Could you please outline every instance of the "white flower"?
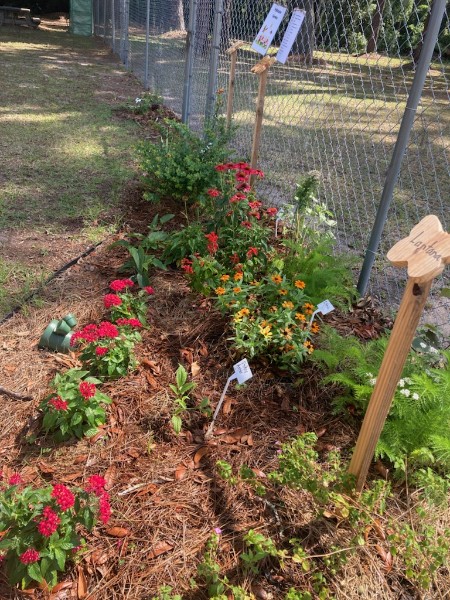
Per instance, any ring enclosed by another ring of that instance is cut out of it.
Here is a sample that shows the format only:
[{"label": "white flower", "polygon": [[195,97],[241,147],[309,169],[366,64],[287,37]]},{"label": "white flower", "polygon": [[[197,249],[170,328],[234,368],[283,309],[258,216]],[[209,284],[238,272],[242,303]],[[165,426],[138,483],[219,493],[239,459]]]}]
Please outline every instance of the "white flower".
[{"label": "white flower", "polygon": [[428,347],[427,346],[425,343],[421,342],[420,343],[420,347],[424,349]]},{"label": "white flower", "polygon": [[399,385],[402,389],[405,385],[405,381],[404,379],[400,379],[398,386]]},{"label": "white flower", "polygon": [[420,398],[418,394],[417,393],[413,393],[412,395],[412,399],[415,400],[419,400]]},{"label": "white flower", "polygon": [[376,378],[372,378],[369,380],[369,384],[373,386],[375,386],[377,380]]},{"label": "white flower", "polygon": [[135,103],[138,104],[140,104],[142,101],[142,99],[138,97],[135,99]]},{"label": "white flower", "polygon": [[402,389],[401,388],[400,393],[406,397],[409,397],[411,393],[409,389]]}]

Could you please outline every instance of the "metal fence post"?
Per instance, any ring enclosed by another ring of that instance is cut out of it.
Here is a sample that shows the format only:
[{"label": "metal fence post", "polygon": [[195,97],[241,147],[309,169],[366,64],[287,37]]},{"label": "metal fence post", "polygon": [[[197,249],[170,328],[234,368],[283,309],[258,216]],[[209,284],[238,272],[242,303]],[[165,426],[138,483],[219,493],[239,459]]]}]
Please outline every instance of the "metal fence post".
[{"label": "metal fence post", "polygon": [[115,19],[115,0],[111,0],[111,17],[112,35],[111,46],[113,50],[113,52],[116,52],[116,40]]},{"label": "metal fence post", "polygon": [[106,33],[107,13],[107,0],[104,0],[103,5],[103,37],[106,42]]},{"label": "metal fence post", "polygon": [[147,91],[149,88],[149,45],[150,23],[150,0],[146,0],[146,26],[145,49],[145,56],[144,79],[144,86]]},{"label": "metal fence post", "polygon": [[197,13],[198,0],[190,0],[189,11],[189,19],[186,43],[186,55],[184,75],[184,84],[182,108],[182,122],[189,126],[191,97],[191,87],[193,74],[194,56],[195,41],[196,35]]},{"label": "metal fence post", "polygon": [[357,286],[358,291],[361,295],[365,294],[376,255],[392,201],[394,189],[398,179],[413,125],[417,109],[422,93],[435,46],[438,38],[440,26],[446,7],[446,0],[434,0],[431,10],[430,19],[427,31],[404,113],[388,171],[386,177],[383,191],[363,264]]},{"label": "metal fence post", "polygon": [[205,115],[207,121],[213,118],[216,99],[217,76],[219,56],[221,34],[224,3],[224,0],[216,0],[214,15],[214,24],[213,35],[211,45],[211,52],[209,70],[207,91]]}]

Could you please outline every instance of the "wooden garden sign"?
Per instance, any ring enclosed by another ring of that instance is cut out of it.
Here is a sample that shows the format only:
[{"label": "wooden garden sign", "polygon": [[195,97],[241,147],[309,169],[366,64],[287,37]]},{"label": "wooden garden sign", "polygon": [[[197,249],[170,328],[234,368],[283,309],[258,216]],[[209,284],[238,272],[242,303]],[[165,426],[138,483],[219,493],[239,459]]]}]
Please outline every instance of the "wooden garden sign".
[{"label": "wooden garden sign", "polygon": [[226,51],[231,57],[229,79],[228,93],[227,104],[227,124],[230,128],[232,118],[233,106],[233,101],[235,84],[235,80],[237,57],[238,49],[244,45],[244,41],[239,41],[235,43]]},{"label": "wooden garden sign", "polygon": [[439,219],[433,215],[429,215],[413,228],[410,235],[393,246],[386,256],[392,264],[399,267],[407,267],[408,281],[386,351],[368,407],[349,468],[349,473],[356,475],[356,490],[361,491],[365,481],[370,464],[373,458],[377,442],[384,426],[392,401],[401,374],[434,278],[442,273],[446,264],[450,264],[450,234],[444,232]]},{"label": "wooden garden sign", "polygon": [[[251,70],[254,73],[260,75],[259,87],[257,101],[256,117],[254,131],[251,158],[251,167],[256,169],[258,159],[264,110],[265,94],[266,96],[267,79],[270,67],[276,62],[276,58],[266,56],[256,64]],[[252,176],[252,182],[254,177]]]}]

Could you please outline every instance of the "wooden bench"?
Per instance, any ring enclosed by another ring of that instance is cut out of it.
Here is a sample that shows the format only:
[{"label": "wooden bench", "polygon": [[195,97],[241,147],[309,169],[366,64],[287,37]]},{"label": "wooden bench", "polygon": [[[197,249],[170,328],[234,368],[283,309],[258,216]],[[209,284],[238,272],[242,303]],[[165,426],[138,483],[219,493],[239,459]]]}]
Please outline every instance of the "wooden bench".
[{"label": "wooden bench", "polygon": [[32,17],[30,9],[16,7],[4,6],[0,6],[0,25],[7,24],[18,25],[30,27],[36,29],[40,24],[41,20],[37,17]]}]

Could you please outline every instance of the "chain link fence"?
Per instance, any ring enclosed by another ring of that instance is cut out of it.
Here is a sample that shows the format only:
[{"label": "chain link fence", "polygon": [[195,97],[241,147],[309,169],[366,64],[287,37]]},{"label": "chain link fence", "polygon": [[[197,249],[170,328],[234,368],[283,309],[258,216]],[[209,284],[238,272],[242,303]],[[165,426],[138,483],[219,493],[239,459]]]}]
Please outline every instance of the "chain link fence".
[{"label": "chain link fence", "polygon": [[[320,173],[322,197],[338,221],[336,251],[356,255],[362,264],[411,88],[429,30],[431,6],[435,12],[442,0],[279,0],[288,11],[272,45],[278,47],[293,8],[303,8],[307,15],[286,64],[274,63],[268,77],[259,165],[267,174],[259,191],[264,200],[278,205],[291,200],[298,177],[312,170]],[[238,50],[233,115],[237,130],[233,144],[239,157],[249,159],[255,118],[255,107],[259,80],[250,70],[261,57],[250,46],[272,5],[272,0],[94,0],[94,33],[103,38],[147,87],[164,97],[166,104],[189,121],[191,127],[200,132],[217,90],[228,88],[230,59],[227,48],[240,39],[245,44]],[[389,266],[385,258],[387,250],[427,214],[437,215],[447,231],[449,227],[449,162],[450,2],[432,40],[434,49],[398,179],[371,275],[370,292],[390,308],[397,305],[403,289],[402,272]],[[439,291],[448,284],[443,277],[434,284],[434,295],[425,319],[442,327],[446,338],[450,339],[449,301]]]}]

